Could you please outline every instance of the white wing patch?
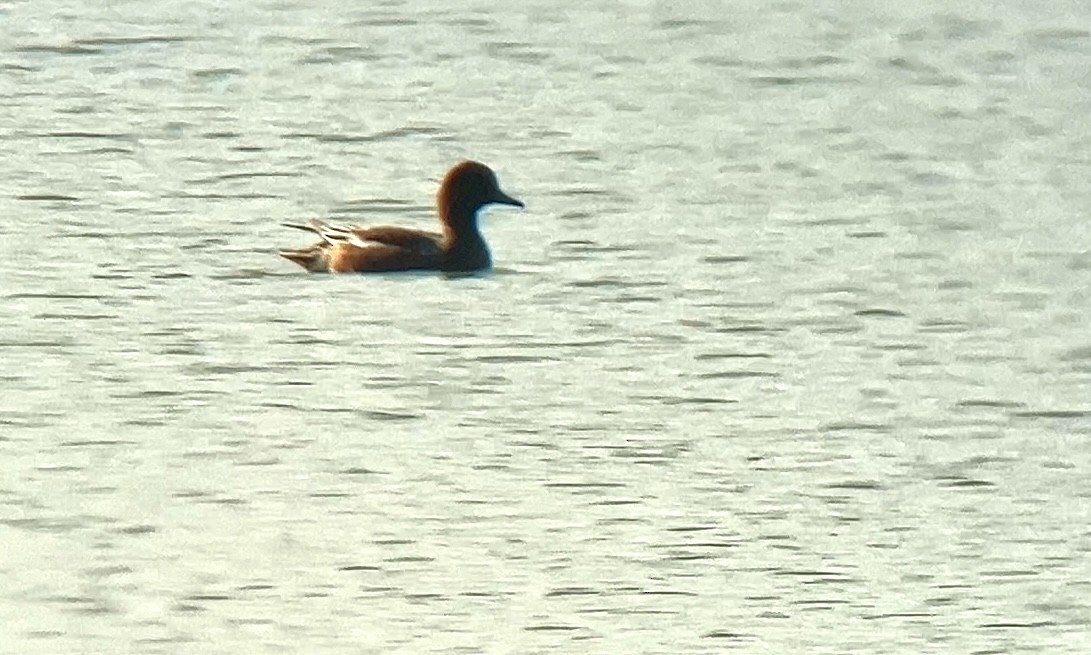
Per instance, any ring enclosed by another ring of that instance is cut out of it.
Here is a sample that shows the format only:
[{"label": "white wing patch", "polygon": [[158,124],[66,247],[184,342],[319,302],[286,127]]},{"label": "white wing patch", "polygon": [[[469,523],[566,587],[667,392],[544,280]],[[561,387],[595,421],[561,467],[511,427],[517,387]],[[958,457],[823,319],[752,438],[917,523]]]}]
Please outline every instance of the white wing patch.
[{"label": "white wing patch", "polygon": [[350,232],[345,241],[346,242],[354,246],[362,248],[372,248],[387,245],[377,241],[367,240],[360,238],[359,235],[354,232]]},{"label": "white wing patch", "polygon": [[309,225],[325,242],[331,245],[342,244],[348,244],[357,247],[364,248],[377,247],[385,245],[380,242],[362,239],[353,226],[326,223],[322,221],[312,220]]}]

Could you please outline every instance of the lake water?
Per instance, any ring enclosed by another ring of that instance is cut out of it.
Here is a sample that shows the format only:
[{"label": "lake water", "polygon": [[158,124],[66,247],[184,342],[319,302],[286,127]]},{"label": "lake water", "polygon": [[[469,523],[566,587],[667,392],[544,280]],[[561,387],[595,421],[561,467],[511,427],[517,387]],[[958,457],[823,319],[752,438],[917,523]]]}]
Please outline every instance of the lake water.
[{"label": "lake water", "polygon": [[[7,2],[0,3],[0,648],[3,653],[1085,653],[1091,640],[1091,11],[1086,2],[761,3],[685,2],[372,3],[310,2]],[[308,239],[278,223],[313,218],[432,227],[434,190],[446,167],[465,157],[486,161],[527,209],[496,208],[482,218],[497,270],[479,277],[310,275],[274,254]]]}]

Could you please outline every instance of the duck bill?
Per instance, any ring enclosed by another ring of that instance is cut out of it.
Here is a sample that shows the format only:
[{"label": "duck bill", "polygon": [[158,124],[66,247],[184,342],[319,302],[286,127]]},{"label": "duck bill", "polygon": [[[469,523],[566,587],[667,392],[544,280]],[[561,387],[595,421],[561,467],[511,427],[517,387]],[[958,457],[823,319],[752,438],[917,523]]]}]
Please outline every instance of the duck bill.
[{"label": "duck bill", "polygon": [[492,200],[493,203],[510,205],[515,207],[524,208],[525,206],[523,202],[508,195],[501,191],[497,190]]}]

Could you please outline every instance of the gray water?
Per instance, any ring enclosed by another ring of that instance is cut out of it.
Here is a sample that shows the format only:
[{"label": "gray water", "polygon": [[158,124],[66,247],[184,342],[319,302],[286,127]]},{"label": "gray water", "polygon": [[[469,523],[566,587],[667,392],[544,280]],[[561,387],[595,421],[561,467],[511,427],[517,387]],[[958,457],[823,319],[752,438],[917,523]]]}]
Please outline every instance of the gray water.
[{"label": "gray water", "polygon": [[[9,653],[1086,653],[1091,638],[1091,10],[1085,2],[764,3],[676,2],[385,3],[151,2],[0,2],[0,652]],[[278,223],[312,217],[432,227],[435,184],[462,157],[486,161],[527,210],[492,209],[482,219],[497,267],[490,275],[310,276],[274,253],[308,240]]]}]

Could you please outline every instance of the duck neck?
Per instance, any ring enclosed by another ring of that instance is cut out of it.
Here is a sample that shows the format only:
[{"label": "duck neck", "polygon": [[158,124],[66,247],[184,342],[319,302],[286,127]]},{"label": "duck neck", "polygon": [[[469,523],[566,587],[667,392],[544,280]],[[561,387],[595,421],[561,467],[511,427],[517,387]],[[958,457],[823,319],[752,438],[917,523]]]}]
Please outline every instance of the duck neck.
[{"label": "duck neck", "polygon": [[491,257],[487,246],[478,226],[476,209],[464,209],[452,206],[444,215],[444,236],[446,256],[448,270],[476,270],[489,267],[491,263]]}]

